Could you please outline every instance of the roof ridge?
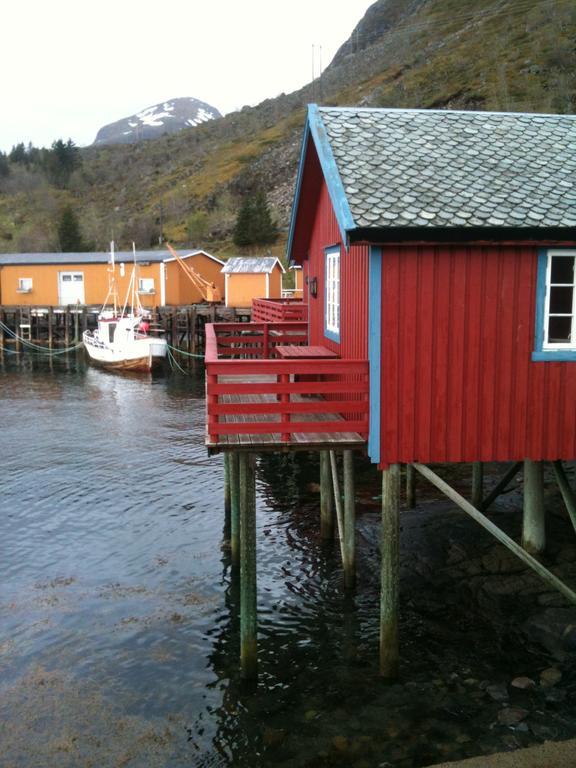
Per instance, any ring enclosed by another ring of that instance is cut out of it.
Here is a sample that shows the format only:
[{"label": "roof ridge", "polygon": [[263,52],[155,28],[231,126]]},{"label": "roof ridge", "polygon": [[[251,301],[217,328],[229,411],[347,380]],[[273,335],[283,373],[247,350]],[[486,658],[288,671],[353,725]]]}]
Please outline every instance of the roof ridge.
[{"label": "roof ridge", "polygon": [[387,107],[349,107],[317,106],[319,112],[368,112],[387,113],[392,112],[396,113],[421,114],[447,114],[470,115],[495,116],[530,117],[539,117],[562,118],[572,120],[576,120],[576,114],[530,112],[506,112],[474,110],[432,109],[403,108]]}]

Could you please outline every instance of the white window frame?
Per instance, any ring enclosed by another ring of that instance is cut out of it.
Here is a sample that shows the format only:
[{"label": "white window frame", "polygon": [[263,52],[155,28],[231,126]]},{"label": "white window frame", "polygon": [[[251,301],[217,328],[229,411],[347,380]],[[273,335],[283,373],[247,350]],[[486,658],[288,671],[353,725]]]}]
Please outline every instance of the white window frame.
[{"label": "white window frame", "polygon": [[[547,254],[546,279],[546,292],[543,323],[543,341],[542,346],[543,350],[576,350],[576,250],[564,250],[550,249]],[[552,257],[570,258],[574,260],[574,266],[572,283],[556,283],[552,284]],[[572,288],[572,313],[550,313],[551,292],[554,287]],[[551,317],[571,317],[571,326],[570,341],[564,342],[549,342],[548,338],[549,330],[549,322]]]},{"label": "white window frame", "polygon": [[335,246],[325,249],[325,309],[324,332],[326,337],[336,342],[340,342],[341,312],[341,259],[340,246]]},{"label": "white window frame", "polygon": [[138,294],[155,294],[155,279],[152,277],[147,277],[143,278],[138,278]]},{"label": "white window frame", "polygon": [[19,277],[18,280],[18,284],[17,293],[31,293],[33,289],[33,279],[29,277]]}]

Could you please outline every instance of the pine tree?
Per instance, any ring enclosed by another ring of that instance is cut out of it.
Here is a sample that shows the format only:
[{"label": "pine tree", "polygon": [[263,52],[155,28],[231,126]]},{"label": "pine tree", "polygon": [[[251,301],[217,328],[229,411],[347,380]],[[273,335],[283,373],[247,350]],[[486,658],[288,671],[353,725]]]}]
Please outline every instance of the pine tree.
[{"label": "pine tree", "polygon": [[253,216],[253,204],[251,198],[245,198],[238,214],[233,235],[233,240],[236,245],[240,247],[244,247],[253,244],[253,238],[252,226]]},{"label": "pine tree", "polygon": [[6,178],[10,173],[10,168],[7,155],[0,151],[0,178]]},{"label": "pine tree", "polygon": [[61,212],[57,225],[57,229],[61,252],[81,252],[88,249],[81,232],[78,219],[74,211],[70,206],[66,206]]},{"label": "pine tree", "polygon": [[72,173],[79,163],[78,149],[70,138],[66,143],[60,139],[52,143],[51,151],[46,154],[46,169],[49,180],[59,188],[63,188],[67,186]]}]

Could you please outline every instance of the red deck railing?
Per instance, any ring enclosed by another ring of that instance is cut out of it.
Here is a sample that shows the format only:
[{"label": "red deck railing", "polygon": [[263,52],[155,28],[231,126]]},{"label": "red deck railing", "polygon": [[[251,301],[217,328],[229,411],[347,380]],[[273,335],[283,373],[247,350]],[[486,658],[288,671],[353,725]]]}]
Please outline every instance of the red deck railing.
[{"label": "red deck railing", "polygon": [[302,321],[306,322],[308,318],[308,305],[299,299],[252,299],[252,320],[255,322],[273,322]]},{"label": "red deck railing", "polygon": [[307,342],[306,323],[223,323],[206,325],[206,343],[207,443],[211,447],[241,443],[260,445],[296,443],[307,444],[360,442],[366,439],[368,431],[368,361],[333,359],[280,359],[274,355],[274,347],[280,344],[301,344]]}]

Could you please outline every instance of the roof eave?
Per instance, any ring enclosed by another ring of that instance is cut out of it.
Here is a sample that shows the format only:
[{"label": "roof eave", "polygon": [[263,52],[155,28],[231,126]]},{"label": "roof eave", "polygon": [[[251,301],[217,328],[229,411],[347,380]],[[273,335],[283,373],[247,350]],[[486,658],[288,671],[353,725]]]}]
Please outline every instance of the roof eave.
[{"label": "roof eave", "polygon": [[572,243],[576,241],[576,229],[567,227],[428,227],[358,227],[349,233],[351,244],[362,242],[375,245],[380,244],[404,242],[443,242],[452,243],[463,242],[467,243],[474,242],[533,241],[537,242],[548,241]]}]

